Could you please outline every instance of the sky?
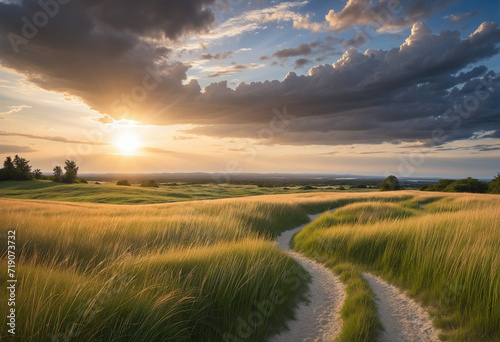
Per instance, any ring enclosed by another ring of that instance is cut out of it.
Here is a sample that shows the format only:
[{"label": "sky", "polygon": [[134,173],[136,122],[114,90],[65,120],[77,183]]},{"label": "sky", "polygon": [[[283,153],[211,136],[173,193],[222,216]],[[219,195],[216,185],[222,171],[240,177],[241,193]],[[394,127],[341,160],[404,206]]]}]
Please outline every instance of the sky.
[{"label": "sky", "polygon": [[167,172],[214,172],[228,175],[243,172],[325,173],[415,177],[460,177],[493,178],[500,170],[500,1],[445,0],[253,1],[229,0],[111,0],[104,2],[84,0],[0,0],[0,157],[18,154],[30,160],[33,167],[48,173],[67,159],[76,160],[82,173]]}]

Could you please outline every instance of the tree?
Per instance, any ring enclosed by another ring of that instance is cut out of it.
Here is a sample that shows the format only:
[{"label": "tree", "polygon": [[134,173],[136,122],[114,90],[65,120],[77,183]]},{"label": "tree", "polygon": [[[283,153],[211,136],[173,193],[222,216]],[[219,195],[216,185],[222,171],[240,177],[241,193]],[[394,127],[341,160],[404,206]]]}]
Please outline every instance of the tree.
[{"label": "tree", "polygon": [[393,175],[389,175],[382,183],[380,189],[382,191],[390,191],[401,190],[401,186],[397,177]]},{"label": "tree", "polygon": [[79,169],[80,168],[76,166],[76,162],[70,160],[66,160],[64,168],[66,172],[65,173],[62,179],[64,183],[75,183],[77,180],[77,173]]},{"label": "tree", "polygon": [[490,182],[489,187],[489,193],[496,194],[500,194],[500,173],[498,173],[498,175]]},{"label": "tree", "polygon": [[468,177],[468,178],[455,181],[449,185],[443,190],[446,192],[458,192],[479,193],[484,193],[488,192],[488,183],[480,181],[474,178]]},{"label": "tree", "polygon": [[41,170],[39,169],[35,169],[32,173],[34,178],[37,179],[42,179],[42,175],[43,177]]},{"label": "tree", "polygon": [[18,155],[16,155],[13,162],[15,169],[15,179],[18,180],[28,180],[32,179],[31,168],[30,164],[29,166],[29,161],[24,158],[23,158]]},{"label": "tree", "polygon": [[4,168],[0,170],[0,180],[14,180],[16,177],[16,172],[14,164],[11,157],[9,155],[5,160],[3,166],[4,164]]},{"label": "tree", "polygon": [[63,172],[61,167],[59,166],[57,166],[53,168],[54,180],[56,182],[62,182]]}]

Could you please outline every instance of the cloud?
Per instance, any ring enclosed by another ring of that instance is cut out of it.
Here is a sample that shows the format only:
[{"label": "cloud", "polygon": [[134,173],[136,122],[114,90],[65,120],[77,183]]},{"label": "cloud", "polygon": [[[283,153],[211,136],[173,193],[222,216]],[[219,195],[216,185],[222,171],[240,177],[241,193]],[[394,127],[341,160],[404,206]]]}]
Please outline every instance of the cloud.
[{"label": "cloud", "polygon": [[312,61],[308,59],[302,58],[298,59],[297,59],[294,64],[296,69],[304,67],[307,64],[312,63]]},{"label": "cloud", "polygon": [[48,19],[46,25],[37,29],[32,22],[34,14],[42,10],[37,1],[0,2],[0,62],[3,67],[10,68],[27,77],[28,81],[44,89],[71,95],[82,100],[92,108],[103,113],[125,116],[133,112],[151,109],[149,101],[143,109],[144,97],[162,99],[162,105],[168,106],[181,98],[189,101],[189,92],[196,89],[195,84],[183,86],[189,66],[171,59],[170,43],[187,34],[207,32],[215,21],[212,8],[216,0],[174,0],[166,2],[161,0],[125,1],[112,0],[103,2],[74,0],[58,7],[58,13]]},{"label": "cloud", "polygon": [[171,154],[169,153],[174,153],[174,152],[166,150],[160,148],[152,147],[143,147],[139,149],[141,152],[152,153],[166,153]]},{"label": "cloud", "polygon": [[228,19],[206,34],[200,36],[195,40],[208,41],[237,36],[247,32],[249,32],[264,28],[266,23],[275,22],[294,22],[300,20],[304,16],[292,10],[306,6],[310,1],[297,1],[295,2],[283,2],[273,6],[255,10],[247,11],[236,17]]},{"label": "cloud", "polygon": [[[400,47],[389,50],[369,49],[363,54],[352,48],[332,65],[326,64],[312,67],[307,75],[299,76],[291,71],[283,81],[243,83],[233,90],[222,82],[212,84],[199,100],[205,107],[215,109],[209,119],[205,110],[205,120],[191,120],[203,126],[186,131],[189,133],[219,137],[233,137],[258,139],[260,143],[300,145],[316,144],[321,145],[369,144],[429,141],[435,129],[442,129],[446,134],[446,142],[471,138],[477,131],[500,130],[500,99],[487,89],[498,89],[500,85],[500,76],[483,66],[464,71],[467,66],[489,58],[499,53],[500,27],[494,23],[484,22],[469,37],[461,38],[459,31],[445,31],[435,34],[424,23],[415,23],[411,34]],[[268,128],[273,121],[273,108],[281,108],[284,104],[294,116],[284,131],[274,134],[272,139],[259,139],[259,130]],[[454,106],[465,107],[464,100],[476,96],[477,90],[482,98],[475,109],[456,127],[458,119]]]},{"label": "cloud", "polygon": [[309,17],[302,17],[294,20],[294,27],[300,29],[307,29],[314,32],[325,31],[341,32],[356,26],[369,26],[373,27],[380,32],[385,32],[398,31],[405,28],[410,27],[417,22],[428,18],[434,13],[454,2],[454,0],[412,0],[390,1],[354,0],[349,0],[344,8],[338,13],[331,9],[325,17],[325,21],[321,23],[315,23],[310,21]]},{"label": "cloud", "polygon": [[234,52],[230,51],[225,51],[227,52],[223,52],[214,54],[209,53],[200,55],[200,59],[205,60],[209,60],[209,61],[213,60],[217,60],[226,59],[232,56]]},{"label": "cloud", "polygon": [[473,17],[477,15],[478,13],[477,11],[474,11],[470,12],[462,14],[453,14],[443,17],[446,19],[451,23],[461,22]]},{"label": "cloud", "polygon": [[281,59],[290,57],[301,56],[306,56],[311,54],[312,50],[309,44],[306,44],[302,43],[295,48],[287,48],[274,52],[272,56]]},{"label": "cloud", "polygon": [[89,141],[81,141],[68,139],[63,137],[53,136],[44,136],[29,134],[13,132],[0,131],[0,136],[16,136],[29,138],[33,139],[37,139],[51,141],[67,143],[83,144],[90,145],[110,145],[106,143],[105,143]]},{"label": "cloud", "polygon": [[7,145],[0,145],[0,153],[23,153],[36,152],[38,151],[28,146]]},{"label": "cloud", "polygon": [[[321,59],[324,59],[329,56],[342,54],[337,50],[338,44],[342,43],[343,39],[336,38],[329,36],[324,37],[326,38],[316,40],[309,43],[300,43],[297,47],[293,48],[286,48],[279,50],[275,51],[271,56],[281,60],[282,62],[288,58],[293,57],[301,56],[322,55]],[[260,60],[270,59],[270,57],[266,56],[262,56]]]},{"label": "cloud", "polygon": [[22,110],[26,108],[32,108],[31,106],[27,105],[15,105],[11,106],[8,106],[9,110],[4,112],[0,112],[0,115],[9,115],[14,113],[19,112]]},{"label": "cloud", "polygon": [[[432,32],[426,24],[417,22],[412,27],[411,34],[401,46],[390,50],[369,49],[363,53],[351,48],[334,63],[314,66],[305,76],[291,72],[282,80],[266,80],[262,82],[241,83],[234,89],[229,88],[227,81],[215,82],[202,89],[196,80],[186,81],[189,65],[172,59],[171,43],[186,33],[205,33],[213,26],[212,0],[176,0],[168,3],[158,0],[140,1],[146,15],[137,16],[136,3],[113,0],[99,3],[75,0],[65,5],[29,43],[19,46],[19,54],[11,48],[8,32],[19,32],[22,17],[31,18],[34,11],[39,11],[38,3],[25,1],[10,3],[0,2],[0,63],[25,75],[29,81],[43,88],[80,98],[92,108],[117,120],[126,118],[148,124],[168,125],[181,124],[199,125],[189,133],[219,137],[239,137],[260,139],[262,143],[306,145],[311,144],[339,145],[357,143],[407,142],[428,140],[435,128],[446,130],[449,141],[469,138],[477,131],[495,129],[495,136],[500,129],[500,97],[492,95],[481,101],[476,110],[455,129],[446,112],[456,104],[460,104],[482,84],[479,78],[487,76],[489,82],[498,82],[499,76],[483,67],[465,69],[499,53],[500,29],[496,23],[485,22],[470,36],[462,38],[458,31]],[[308,2],[286,2],[261,10],[245,12],[234,20],[218,26],[212,33],[231,34],[242,25],[261,26],[268,22],[287,22],[299,20],[301,15],[293,11]],[[449,2],[420,0],[402,3],[402,11],[377,28],[382,31],[405,27],[418,18],[424,18]],[[334,30],[371,23],[367,14],[376,6],[388,6],[386,1],[375,2],[350,0],[343,10],[330,16],[335,23]],[[294,116],[283,131],[266,140],[258,137],[258,131],[271,125],[274,116],[273,109],[287,107]],[[207,71],[212,78],[265,66],[253,63],[213,66]],[[73,143],[86,143],[58,137],[48,137],[14,133],[19,136]],[[360,15],[354,16],[348,6],[358,6]],[[313,52],[322,49],[315,42],[309,44]],[[177,8],[181,14],[170,9]]]},{"label": "cloud", "polygon": [[251,63],[249,64],[234,64],[227,66],[211,66],[203,68],[204,72],[205,71],[213,72],[206,77],[210,78],[221,77],[248,70],[261,68],[265,66],[264,64]]},{"label": "cloud", "polygon": [[358,32],[354,37],[348,40],[344,43],[344,46],[347,48],[352,47],[359,48],[364,44],[366,43],[368,39],[367,35],[363,34],[362,32]]},{"label": "cloud", "polygon": [[194,136],[188,136],[182,135],[184,136],[174,136],[172,139],[175,141],[182,141],[196,139],[198,138]]}]

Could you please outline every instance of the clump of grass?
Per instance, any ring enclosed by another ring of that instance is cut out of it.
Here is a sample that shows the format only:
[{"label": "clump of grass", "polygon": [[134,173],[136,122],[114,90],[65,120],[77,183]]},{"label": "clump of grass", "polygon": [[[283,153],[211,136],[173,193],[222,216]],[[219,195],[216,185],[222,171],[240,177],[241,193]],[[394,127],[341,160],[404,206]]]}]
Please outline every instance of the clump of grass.
[{"label": "clump of grass", "polygon": [[338,337],[338,342],[368,342],[375,341],[382,327],[377,317],[377,310],[374,299],[374,295],[365,279],[361,275],[359,271],[354,265],[347,263],[338,264],[331,261],[326,261],[326,265],[330,267],[339,276],[341,281],[347,285],[346,290],[346,298],[343,306],[341,310],[341,316],[343,320],[342,330]]}]

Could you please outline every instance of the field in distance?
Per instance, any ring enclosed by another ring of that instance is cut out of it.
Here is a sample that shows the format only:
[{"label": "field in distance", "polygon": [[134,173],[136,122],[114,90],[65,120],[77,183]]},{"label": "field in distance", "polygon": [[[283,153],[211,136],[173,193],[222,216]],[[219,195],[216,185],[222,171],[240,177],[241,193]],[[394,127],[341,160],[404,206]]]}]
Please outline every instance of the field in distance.
[{"label": "field in distance", "polygon": [[49,181],[2,181],[0,185],[0,197],[9,198],[80,202],[119,204],[149,204],[188,201],[237,197],[308,192],[359,192],[374,191],[378,189],[368,189],[350,188],[347,184],[343,187],[347,190],[338,190],[340,186],[307,186],[297,185],[286,187],[248,185],[220,184],[160,183],[160,188],[141,188],[139,183],[133,183],[129,186],[117,186],[116,181],[100,182],[96,185],[94,180],[86,184],[65,184]]}]

